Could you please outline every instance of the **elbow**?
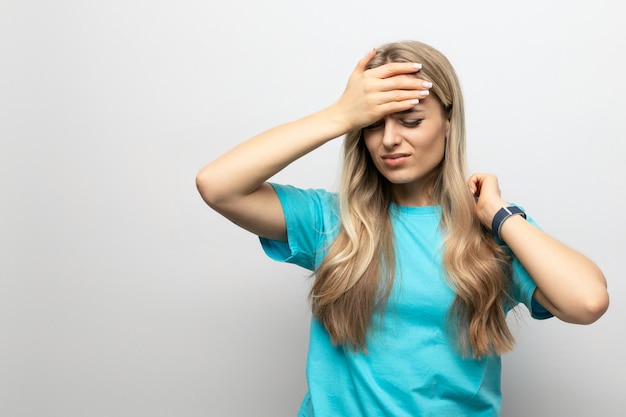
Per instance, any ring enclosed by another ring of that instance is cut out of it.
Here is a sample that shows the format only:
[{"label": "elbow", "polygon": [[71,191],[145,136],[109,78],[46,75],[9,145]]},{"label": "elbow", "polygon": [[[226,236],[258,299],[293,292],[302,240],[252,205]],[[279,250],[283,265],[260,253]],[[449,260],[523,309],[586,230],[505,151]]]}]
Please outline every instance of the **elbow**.
[{"label": "elbow", "polygon": [[558,305],[553,303],[554,310],[553,314],[560,319],[566,322],[574,324],[587,325],[594,323],[602,317],[608,309],[609,305],[609,295],[607,289],[606,282],[602,273],[598,271],[594,279],[582,288],[579,288],[575,294],[571,294]]},{"label": "elbow", "polygon": [[578,309],[574,323],[586,325],[594,323],[603,316],[608,309],[609,305],[609,295],[607,289],[607,283],[603,273],[594,265],[593,269],[586,278],[588,284],[584,290],[582,288],[579,296]]},{"label": "elbow", "polygon": [[601,317],[602,317],[609,307],[609,297],[604,278],[597,285],[592,288],[588,288],[583,295],[580,296],[579,300],[576,304],[577,306],[576,310],[572,315],[572,320],[565,320],[573,323],[586,325],[594,323]]},{"label": "elbow", "polygon": [[587,322],[584,324],[590,324],[596,321],[605,314],[609,306],[609,296],[607,288],[607,283],[603,273],[596,266],[596,285],[594,291],[589,291],[590,293],[585,304],[585,308],[587,317]]},{"label": "elbow", "polygon": [[210,207],[216,209],[219,205],[221,198],[220,194],[217,181],[215,181],[215,176],[211,174],[209,170],[205,167],[197,174],[195,179],[196,187],[202,198]]},{"label": "elbow", "polygon": [[605,287],[603,290],[598,291],[598,293],[588,297],[584,302],[581,309],[581,315],[579,324],[587,325],[596,322],[608,310],[609,304],[609,297]]}]

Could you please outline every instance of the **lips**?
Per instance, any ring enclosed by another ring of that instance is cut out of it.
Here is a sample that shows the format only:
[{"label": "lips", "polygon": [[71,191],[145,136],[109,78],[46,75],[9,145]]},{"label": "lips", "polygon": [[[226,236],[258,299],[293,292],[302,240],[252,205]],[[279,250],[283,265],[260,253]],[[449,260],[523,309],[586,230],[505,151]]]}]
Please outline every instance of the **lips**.
[{"label": "lips", "polygon": [[381,158],[386,165],[393,167],[401,165],[407,160],[410,155],[411,154],[401,153],[393,153],[395,154],[391,154],[383,155]]}]

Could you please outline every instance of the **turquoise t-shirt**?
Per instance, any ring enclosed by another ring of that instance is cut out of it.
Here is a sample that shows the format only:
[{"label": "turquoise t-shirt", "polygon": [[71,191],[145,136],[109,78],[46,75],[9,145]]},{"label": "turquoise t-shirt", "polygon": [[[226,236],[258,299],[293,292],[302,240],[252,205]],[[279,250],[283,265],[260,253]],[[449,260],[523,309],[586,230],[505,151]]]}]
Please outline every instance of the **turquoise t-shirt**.
[{"label": "turquoise t-shirt", "polygon": [[[442,274],[442,238],[440,228],[441,207],[437,206],[407,207],[394,205],[391,210],[397,260],[395,281],[383,315],[376,314],[367,338],[368,354],[333,345],[324,327],[314,317],[311,323],[307,367],[308,392],[301,405],[299,416],[381,416],[408,417],[499,416],[501,407],[500,377],[501,373],[500,356],[491,356],[478,360],[461,358],[446,329],[446,318],[455,294]],[[266,254],[276,260],[296,264],[313,271],[324,258],[328,245],[337,234],[339,221],[336,194],[321,190],[304,190],[289,186],[272,184],[281,202],[286,219],[288,243],[260,238]],[[534,318],[547,318],[552,315],[531,299],[536,285],[518,261],[513,260],[513,297],[527,306]]]}]

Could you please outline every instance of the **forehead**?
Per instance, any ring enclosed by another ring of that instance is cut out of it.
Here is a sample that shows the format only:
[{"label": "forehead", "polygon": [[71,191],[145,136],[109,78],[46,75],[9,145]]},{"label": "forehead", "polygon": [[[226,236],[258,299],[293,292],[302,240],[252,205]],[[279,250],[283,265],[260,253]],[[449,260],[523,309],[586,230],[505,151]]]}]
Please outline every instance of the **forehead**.
[{"label": "forehead", "polygon": [[394,113],[394,115],[400,116],[405,115],[416,115],[425,114],[440,113],[444,111],[444,108],[441,102],[435,95],[430,95],[425,98],[419,100],[421,101],[416,105],[409,109],[401,112]]}]

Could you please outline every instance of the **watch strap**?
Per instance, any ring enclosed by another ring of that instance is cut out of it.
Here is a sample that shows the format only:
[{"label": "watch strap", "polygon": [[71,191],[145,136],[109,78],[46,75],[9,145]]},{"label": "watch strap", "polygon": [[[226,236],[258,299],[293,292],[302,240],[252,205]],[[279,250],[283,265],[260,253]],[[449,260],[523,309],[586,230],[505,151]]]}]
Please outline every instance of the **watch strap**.
[{"label": "watch strap", "polygon": [[503,224],[508,218],[514,215],[521,215],[526,220],[526,215],[523,210],[516,206],[509,206],[507,207],[502,207],[495,215],[492,221],[492,231],[493,235],[499,239],[501,239],[500,231]]}]

